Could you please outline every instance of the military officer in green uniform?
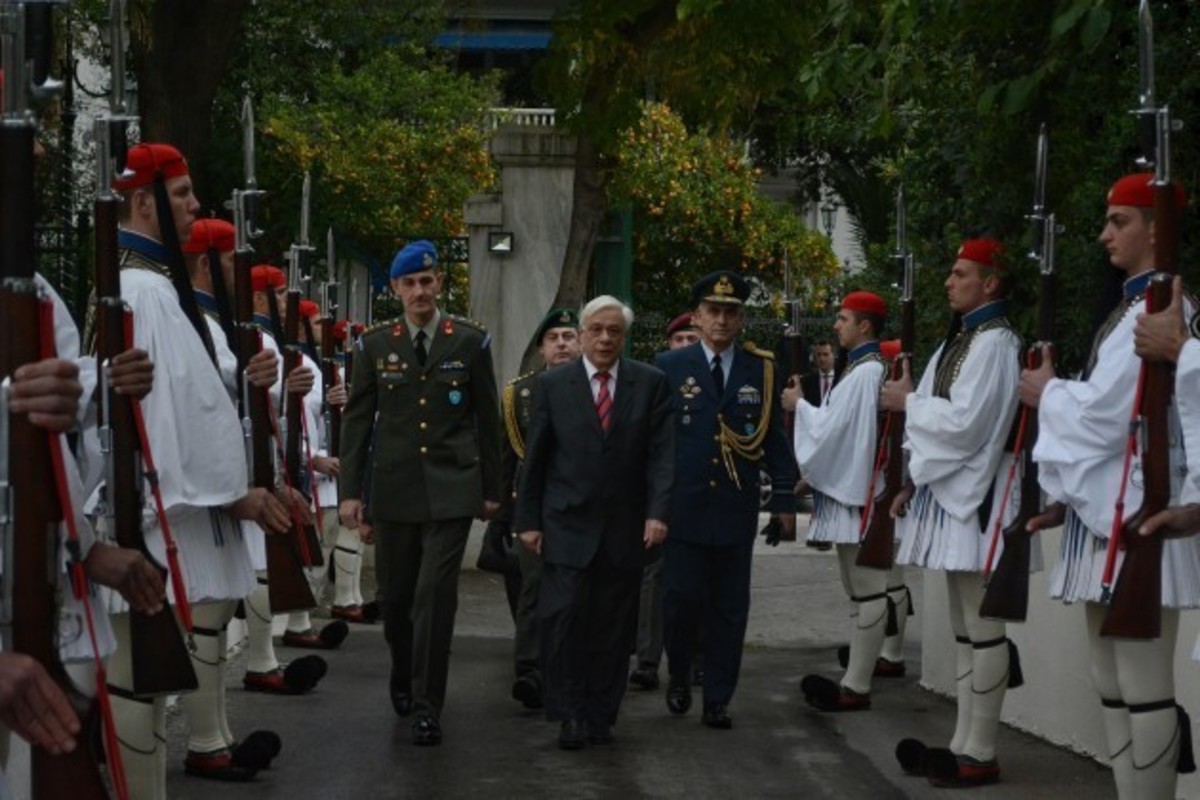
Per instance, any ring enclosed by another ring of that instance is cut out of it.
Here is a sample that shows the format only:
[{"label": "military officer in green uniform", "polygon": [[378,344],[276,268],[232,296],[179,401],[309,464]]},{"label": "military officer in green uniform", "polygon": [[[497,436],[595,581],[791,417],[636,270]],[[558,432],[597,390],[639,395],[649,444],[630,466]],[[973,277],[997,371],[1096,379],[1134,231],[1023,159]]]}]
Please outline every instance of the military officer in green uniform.
[{"label": "military officer in green uniform", "polygon": [[442,738],[439,716],[443,706],[456,608],[458,573],[473,517],[491,517],[501,502],[500,418],[488,334],[475,322],[440,312],[435,301],[444,281],[432,243],[417,240],[400,250],[391,266],[391,286],[404,305],[404,317],[373,326],[359,340],[342,432],[342,474],[339,512],[344,524],[353,529],[365,521],[373,525],[385,629],[392,656],[390,696],[397,715],[417,713],[412,731],[416,745],[437,745]]},{"label": "military officer in green uniform", "polygon": [[[542,707],[542,683],[539,665],[539,629],[537,619],[537,600],[540,587],[541,559],[536,552],[525,547],[515,547],[520,567],[520,587],[515,610],[514,682],[511,695],[527,708],[533,709]],[[506,536],[511,537],[511,523],[519,470],[524,457],[526,435],[532,411],[534,386],[540,369],[520,376],[507,384],[501,398],[505,437],[503,448],[503,485],[507,493],[506,501],[492,522],[492,526],[503,527]],[[554,309],[548,313],[535,332],[534,339],[547,369],[572,361],[579,356],[578,314],[572,309]]]}]

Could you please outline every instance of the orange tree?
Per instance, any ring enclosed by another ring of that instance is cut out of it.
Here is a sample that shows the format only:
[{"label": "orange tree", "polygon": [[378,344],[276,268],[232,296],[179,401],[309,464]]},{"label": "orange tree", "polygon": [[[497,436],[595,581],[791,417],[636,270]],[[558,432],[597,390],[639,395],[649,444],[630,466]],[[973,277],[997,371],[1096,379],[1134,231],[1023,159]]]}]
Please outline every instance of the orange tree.
[{"label": "orange tree", "polygon": [[630,205],[634,213],[634,291],[639,310],[671,316],[688,306],[690,285],[699,277],[718,268],[736,269],[756,281],[755,302],[777,315],[782,313],[783,266],[785,253],[798,294],[815,310],[823,310],[839,267],[825,237],[806,229],[791,207],[763,195],[756,186],[761,172],[744,157],[744,147],[726,135],[691,131],[665,103],[644,102],[640,119],[620,136],[611,182],[608,188],[611,205]]}]

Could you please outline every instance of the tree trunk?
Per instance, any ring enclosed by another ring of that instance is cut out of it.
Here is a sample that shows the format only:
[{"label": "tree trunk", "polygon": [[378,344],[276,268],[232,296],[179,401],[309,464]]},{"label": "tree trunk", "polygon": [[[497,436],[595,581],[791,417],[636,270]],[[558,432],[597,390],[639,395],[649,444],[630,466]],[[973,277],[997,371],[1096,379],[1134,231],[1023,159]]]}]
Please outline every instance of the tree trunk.
[{"label": "tree trunk", "polygon": [[211,136],[212,107],[219,85],[237,45],[242,23],[251,0],[141,0],[133,11],[141,24],[132,26],[131,46],[134,66],[138,82],[142,140],[169,143],[177,147],[187,158],[203,213],[220,206],[221,199],[208,195],[209,184],[203,162]]},{"label": "tree trunk", "polygon": [[[606,188],[609,174],[601,165],[601,158],[594,140],[589,136],[582,134],[578,136],[573,180],[572,209],[568,239],[563,259],[559,286],[550,308],[580,308],[587,298],[589,274],[596,242],[603,224],[607,210]],[[531,342],[522,359],[521,371],[525,373],[541,361],[536,344]]]}]

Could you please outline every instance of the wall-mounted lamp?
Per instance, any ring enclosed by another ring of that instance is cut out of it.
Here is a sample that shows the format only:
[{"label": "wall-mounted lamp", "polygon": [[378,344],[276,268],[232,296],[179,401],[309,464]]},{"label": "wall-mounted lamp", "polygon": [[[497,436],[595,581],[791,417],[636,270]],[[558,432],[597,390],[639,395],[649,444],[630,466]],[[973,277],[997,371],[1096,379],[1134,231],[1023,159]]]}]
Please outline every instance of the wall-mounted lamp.
[{"label": "wall-mounted lamp", "polygon": [[514,246],[514,234],[510,231],[497,231],[496,230],[488,232],[488,249],[491,254],[498,256],[508,256],[513,252]]}]

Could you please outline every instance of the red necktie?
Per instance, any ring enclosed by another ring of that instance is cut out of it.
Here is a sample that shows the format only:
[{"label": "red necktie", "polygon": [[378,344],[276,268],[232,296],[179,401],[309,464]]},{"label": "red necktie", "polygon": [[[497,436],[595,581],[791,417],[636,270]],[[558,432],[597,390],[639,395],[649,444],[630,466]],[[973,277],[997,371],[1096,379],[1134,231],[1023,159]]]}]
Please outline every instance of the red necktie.
[{"label": "red necktie", "polygon": [[595,377],[599,384],[599,389],[596,398],[596,407],[602,431],[607,432],[611,426],[612,399],[608,387],[608,381],[610,377],[609,372],[596,372]]}]

